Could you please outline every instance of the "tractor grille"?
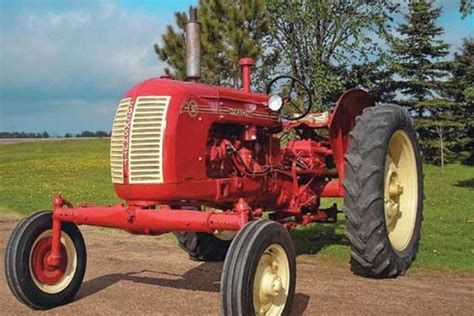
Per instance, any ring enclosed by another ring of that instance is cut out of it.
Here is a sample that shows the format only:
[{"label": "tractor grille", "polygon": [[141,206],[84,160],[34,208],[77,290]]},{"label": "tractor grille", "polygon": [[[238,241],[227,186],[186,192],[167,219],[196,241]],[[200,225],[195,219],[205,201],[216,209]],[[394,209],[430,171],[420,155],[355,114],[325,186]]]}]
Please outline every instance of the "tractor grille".
[{"label": "tractor grille", "polygon": [[123,174],[123,155],[124,135],[124,131],[126,124],[127,116],[127,112],[131,102],[131,98],[127,98],[120,101],[115,117],[113,124],[112,132],[111,136],[110,153],[111,176],[113,183],[123,183],[124,179]]},{"label": "tractor grille", "polygon": [[129,154],[129,164],[128,168],[129,179],[129,183],[163,183],[163,146],[164,132],[166,124],[166,114],[170,100],[170,96],[146,96],[142,97],[138,97],[136,101],[130,127]]}]

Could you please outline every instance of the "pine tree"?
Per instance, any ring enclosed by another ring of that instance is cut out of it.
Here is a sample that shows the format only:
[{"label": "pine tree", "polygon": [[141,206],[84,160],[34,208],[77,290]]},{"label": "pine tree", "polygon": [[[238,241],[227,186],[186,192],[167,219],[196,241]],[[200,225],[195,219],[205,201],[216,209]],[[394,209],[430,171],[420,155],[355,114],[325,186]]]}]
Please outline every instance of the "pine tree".
[{"label": "pine tree", "polygon": [[[268,58],[273,58],[273,54],[264,49],[264,43],[269,31],[269,23],[265,13],[265,0],[249,1],[227,0],[200,0],[198,8],[198,19],[201,24],[202,70],[202,77],[201,81],[212,84],[237,86],[240,82],[240,69],[238,61],[242,57],[250,57],[256,60],[256,69],[254,73],[254,79],[257,83],[266,81],[268,70],[265,66]],[[185,52],[184,31],[187,15],[183,12],[176,12],[176,20],[177,30],[171,25],[167,25],[167,30],[162,37],[163,45],[155,44],[155,50],[161,60],[166,62],[171,68],[164,69],[167,73],[178,79],[185,79]]]},{"label": "pine tree", "polygon": [[472,0],[460,0],[460,6],[459,10],[463,19],[465,18],[474,12],[474,1]]},{"label": "pine tree", "polygon": [[464,125],[458,129],[458,136],[457,151],[467,151],[470,155],[466,162],[474,165],[474,38],[470,37],[464,39],[460,53],[455,53],[450,69],[451,75],[451,79],[446,83],[443,91],[446,96],[450,98],[460,106],[460,121]]},{"label": "pine tree", "polygon": [[415,126],[420,136],[423,153],[426,160],[443,162],[446,154],[451,150],[457,141],[456,136],[460,124],[457,104],[441,97],[440,92],[447,75],[448,63],[441,60],[448,54],[449,45],[442,41],[440,37],[443,33],[443,28],[436,25],[436,21],[442,13],[442,8],[433,6],[433,1],[410,1],[404,23],[400,24],[397,30],[402,36],[398,38],[393,37],[391,41],[391,47],[393,55],[396,59],[393,68],[401,79],[396,82],[396,90],[403,96],[397,101],[408,108],[415,119]]},{"label": "pine tree", "polygon": [[348,72],[340,77],[345,90],[357,87],[365,89],[372,95],[377,103],[392,103],[395,98],[396,83],[393,78],[394,73],[391,65],[389,56],[383,53],[380,57],[373,61],[366,62],[361,64],[356,64],[346,71]]}]

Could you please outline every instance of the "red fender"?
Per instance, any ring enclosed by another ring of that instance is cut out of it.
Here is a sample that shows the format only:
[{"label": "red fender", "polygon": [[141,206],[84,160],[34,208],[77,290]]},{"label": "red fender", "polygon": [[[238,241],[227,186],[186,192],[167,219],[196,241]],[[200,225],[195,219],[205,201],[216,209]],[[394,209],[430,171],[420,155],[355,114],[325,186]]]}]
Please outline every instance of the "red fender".
[{"label": "red fender", "polygon": [[349,141],[349,132],[355,127],[355,118],[362,113],[365,108],[376,105],[372,95],[365,91],[360,89],[352,89],[345,92],[338,100],[334,111],[330,119],[329,125],[330,139],[334,160],[339,177],[339,188],[342,193],[342,185],[344,178],[344,156],[347,150]]}]

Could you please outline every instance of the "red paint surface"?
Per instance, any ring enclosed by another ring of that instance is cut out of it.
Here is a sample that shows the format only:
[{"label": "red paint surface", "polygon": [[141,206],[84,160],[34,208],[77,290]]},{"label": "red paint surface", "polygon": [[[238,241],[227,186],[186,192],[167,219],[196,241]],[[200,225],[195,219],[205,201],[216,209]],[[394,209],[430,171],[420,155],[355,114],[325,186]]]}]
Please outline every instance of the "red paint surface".
[{"label": "red paint surface", "polygon": [[241,58],[239,61],[239,65],[241,66],[242,72],[242,87],[243,91],[248,92],[252,91],[251,90],[251,83],[250,79],[251,73],[251,68],[254,64],[254,60],[251,58]]},{"label": "red paint surface", "polygon": [[119,228],[137,234],[159,234],[174,231],[190,231],[211,233],[217,230],[238,230],[246,224],[248,220],[250,210],[245,201],[240,200],[236,203],[232,212],[221,212],[178,209],[172,209],[167,206],[163,206],[158,209],[153,209],[143,201],[143,206],[123,206],[119,205],[111,207],[102,207],[88,206],[84,207],[62,208],[66,204],[61,201],[55,206],[53,219],[60,221],[73,222],[79,225],[88,225]]}]

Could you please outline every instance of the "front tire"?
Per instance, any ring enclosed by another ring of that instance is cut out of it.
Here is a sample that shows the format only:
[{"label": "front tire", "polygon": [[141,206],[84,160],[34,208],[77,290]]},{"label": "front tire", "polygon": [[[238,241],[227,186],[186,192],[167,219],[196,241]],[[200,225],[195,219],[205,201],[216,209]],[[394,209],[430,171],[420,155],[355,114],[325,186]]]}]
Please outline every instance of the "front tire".
[{"label": "front tire", "polygon": [[221,303],[223,315],[286,315],[290,313],[295,291],[296,275],[296,256],[294,247],[290,236],[286,229],[280,224],[269,220],[259,220],[249,223],[238,232],[231,245],[225,261],[221,281]]},{"label": "front tire", "polygon": [[46,259],[51,250],[52,220],[52,213],[48,211],[41,211],[31,215],[21,221],[14,230],[8,242],[5,257],[5,274],[10,289],[18,300],[34,309],[49,309],[70,302],[80,288],[86,270],[86,251],[83,238],[78,228],[74,223],[62,222],[61,247],[62,259],[58,268],[52,269],[46,265]]},{"label": "front tire", "polygon": [[350,134],[349,148],[345,157],[344,204],[348,238],[351,244],[351,268],[357,274],[372,277],[394,277],[404,274],[415,259],[420,237],[423,203],[423,184],[422,167],[417,137],[408,113],[405,109],[395,105],[385,105],[368,108],[356,121],[356,126]]}]

